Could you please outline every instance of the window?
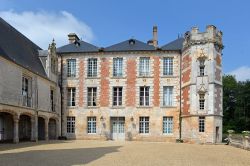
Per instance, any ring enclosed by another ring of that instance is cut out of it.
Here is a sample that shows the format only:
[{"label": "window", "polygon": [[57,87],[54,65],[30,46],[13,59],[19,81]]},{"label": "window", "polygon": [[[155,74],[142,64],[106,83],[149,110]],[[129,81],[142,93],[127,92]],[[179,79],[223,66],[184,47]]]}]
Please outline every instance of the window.
[{"label": "window", "polygon": [[141,87],[140,88],[140,95],[139,93],[140,97],[140,106],[149,106],[149,87],[145,86]]},{"label": "window", "polygon": [[67,98],[67,102],[68,106],[75,106],[76,105],[75,102],[75,96],[76,90],[73,86],[72,88],[68,88]]},{"label": "window", "polygon": [[200,76],[204,76],[205,71],[204,73],[205,69],[205,60],[200,60],[200,67],[199,65],[200,71]]},{"label": "window", "polygon": [[67,77],[75,77],[76,75],[76,59],[68,59],[67,62]]},{"label": "window", "polygon": [[87,89],[88,93],[88,98],[87,96],[88,102],[88,106],[97,106],[97,88],[95,87],[90,87]]},{"label": "window", "polygon": [[173,133],[173,117],[163,117],[163,133],[165,134],[169,134]]},{"label": "window", "polygon": [[173,75],[173,58],[164,58],[163,61],[163,75]]},{"label": "window", "polygon": [[116,77],[122,77],[123,73],[123,58],[114,58],[113,61],[113,76]]},{"label": "window", "polygon": [[30,78],[23,76],[22,79],[22,94],[23,106],[30,107],[31,107],[31,101],[32,97],[31,94],[32,96],[31,89],[31,78]]},{"label": "window", "polygon": [[89,134],[94,133],[96,133],[96,117],[89,117],[87,118],[88,122],[87,126],[88,128],[88,132]]},{"label": "window", "polygon": [[88,59],[88,71],[87,76],[90,77],[97,77],[97,59],[95,58],[92,58]]},{"label": "window", "polygon": [[140,117],[139,120],[140,120],[139,123],[139,133],[149,133],[149,117]]},{"label": "window", "polygon": [[149,76],[149,66],[150,58],[146,57],[142,57],[140,58],[139,71],[139,75],[142,76]]},{"label": "window", "polygon": [[122,104],[122,87],[114,87],[113,90],[113,106],[121,106]]},{"label": "window", "polygon": [[173,104],[173,87],[171,86],[164,86],[163,89],[163,105],[166,106],[172,106]]},{"label": "window", "polygon": [[205,117],[199,117],[199,132],[205,132]]},{"label": "window", "polygon": [[67,133],[75,133],[75,117],[72,117],[68,116],[67,119]]},{"label": "window", "polygon": [[199,104],[200,110],[204,110],[205,100],[205,94],[199,94]]},{"label": "window", "polygon": [[54,98],[54,90],[51,89],[50,92],[50,97],[51,111],[54,112],[55,111]]}]

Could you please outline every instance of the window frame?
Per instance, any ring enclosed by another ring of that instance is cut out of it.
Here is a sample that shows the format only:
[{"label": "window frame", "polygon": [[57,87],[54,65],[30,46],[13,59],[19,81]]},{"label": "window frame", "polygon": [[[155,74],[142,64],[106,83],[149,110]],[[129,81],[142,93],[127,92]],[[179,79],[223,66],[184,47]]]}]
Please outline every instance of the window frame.
[{"label": "window frame", "polygon": [[113,77],[123,77],[123,58],[117,57],[118,58],[113,58]]},{"label": "window frame", "polygon": [[75,116],[67,116],[67,133],[70,134],[74,134],[75,132]]},{"label": "window frame", "polygon": [[163,122],[162,126],[163,124],[162,131],[163,129],[163,134],[173,134],[173,124],[174,126],[173,121],[173,117],[169,116],[164,116],[163,118]]},{"label": "window frame", "polygon": [[96,107],[97,105],[97,87],[87,87],[87,106],[90,107]]},{"label": "window frame", "polygon": [[174,106],[174,97],[173,99],[174,95],[173,97],[174,93],[174,86],[163,86],[163,106],[167,107],[171,107]]},{"label": "window frame", "polygon": [[164,57],[163,60],[163,76],[173,76],[173,69],[174,65],[173,67],[174,63],[173,65],[174,58],[172,57]]},{"label": "window frame", "polygon": [[201,77],[205,76],[205,59],[200,59],[199,62],[199,76]]},{"label": "window frame", "polygon": [[96,58],[88,58],[87,63],[87,77],[91,78],[96,77],[97,77],[98,63],[98,59]]},{"label": "window frame", "polygon": [[96,134],[97,133],[96,130],[96,117],[94,116],[89,116],[91,117],[87,117],[87,133],[90,134]]},{"label": "window frame", "polygon": [[146,77],[150,76],[150,57],[140,57],[139,60],[139,76],[142,77]]},{"label": "window frame", "polygon": [[76,88],[74,87],[68,87],[67,90],[67,106],[70,107],[75,107],[76,105]]},{"label": "window frame", "polygon": [[67,59],[67,76],[68,78],[72,78],[76,77],[76,59]]},{"label": "window frame", "polygon": [[204,133],[205,131],[205,117],[204,116],[200,116],[199,119],[199,132]]},{"label": "window frame", "polygon": [[122,103],[123,95],[123,87],[119,86],[115,87],[113,87],[113,99],[112,104],[115,108],[116,107],[122,106],[123,102]]},{"label": "window frame", "polygon": [[199,110],[205,110],[205,94],[201,93],[199,95]]},{"label": "window frame", "polygon": [[149,134],[150,128],[150,120],[148,116],[141,116],[143,117],[139,117],[139,134]]},{"label": "window frame", "polygon": [[146,107],[150,106],[150,87],[148,86],[140,86],[139,89],[139,105],[142,106]]},{"label": "window frame", "polygon": [[25,75],[22,75],[22,88],[21,92],[22,98],[22,105],[26,107],[32,107],[32,78]]}]

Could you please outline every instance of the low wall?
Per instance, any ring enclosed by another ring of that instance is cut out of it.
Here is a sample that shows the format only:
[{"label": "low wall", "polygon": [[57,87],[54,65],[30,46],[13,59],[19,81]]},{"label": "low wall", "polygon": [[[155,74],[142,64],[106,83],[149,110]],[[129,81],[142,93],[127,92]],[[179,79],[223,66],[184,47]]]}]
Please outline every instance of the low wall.
[{"label": "low wall", "polygon": [[229,130],[228,133],[229,133],[228,135],[228,139],[229,145],[240,148],[248,150],[250,150],[250,138],[249,131],[245,131],[241,133],[243,134],[235,134],[233,130]]}]

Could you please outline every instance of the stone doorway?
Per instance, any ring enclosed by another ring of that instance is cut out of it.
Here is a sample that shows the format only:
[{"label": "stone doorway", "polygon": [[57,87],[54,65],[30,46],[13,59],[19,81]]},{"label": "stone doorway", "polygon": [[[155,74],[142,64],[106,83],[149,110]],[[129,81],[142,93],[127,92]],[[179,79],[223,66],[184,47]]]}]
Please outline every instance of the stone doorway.
[{"label": "stone doorway", "polygon": [[57,135],[56,120],[54,119],[50,119],[49,122],[49,126],[48,124],[49,128],[49,138],[50,140],[54,140],[57,139]]},{"label": "stone doorway", "polygon": [[30,141],[31,139],[31,120],[30,116],[26,115],[20,115],[19,122],[19,130],[18,128],[19,134],[19,140],[22,141]]},{"label": "stone doorway", "polygon": [[12,142],[13,140],[14,131],[14,127],[13,116],[11,114],[3,112],[1,112],[0,115],[0,142]]},{"label": "stone doorway", "polygon": [[111,134],[112,140],[120,140],[124,141],[125,139],[125,117],[111,117]]},{"label": "stone doorway", "polygon": [[45,140],[45,119],[41,117],[38,117],[38,140]]}]

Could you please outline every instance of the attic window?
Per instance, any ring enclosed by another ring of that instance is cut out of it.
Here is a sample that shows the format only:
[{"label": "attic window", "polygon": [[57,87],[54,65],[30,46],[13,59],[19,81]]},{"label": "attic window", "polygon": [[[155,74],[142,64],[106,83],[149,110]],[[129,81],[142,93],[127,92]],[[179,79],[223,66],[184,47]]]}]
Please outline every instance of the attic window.
[{"label": "attic window", "polygon": [[134,45],[135,44],[135,40],[134,39],[130,39],[129,41],[129,45]]}]

